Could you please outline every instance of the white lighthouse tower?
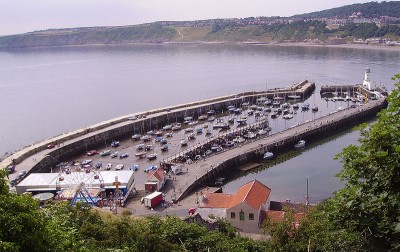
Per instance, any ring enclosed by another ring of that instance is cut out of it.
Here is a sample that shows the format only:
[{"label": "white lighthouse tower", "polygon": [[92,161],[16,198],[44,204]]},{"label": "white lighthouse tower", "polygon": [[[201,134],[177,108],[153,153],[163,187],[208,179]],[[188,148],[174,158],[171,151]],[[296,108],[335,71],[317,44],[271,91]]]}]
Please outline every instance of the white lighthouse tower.
[{"label": "white lighthouse tower", "polygon": [[366,68],[365,72],[365,76],[363,81],[363,85],[366,89],[371,90],[371,86],[370,73],[370,68]]}]

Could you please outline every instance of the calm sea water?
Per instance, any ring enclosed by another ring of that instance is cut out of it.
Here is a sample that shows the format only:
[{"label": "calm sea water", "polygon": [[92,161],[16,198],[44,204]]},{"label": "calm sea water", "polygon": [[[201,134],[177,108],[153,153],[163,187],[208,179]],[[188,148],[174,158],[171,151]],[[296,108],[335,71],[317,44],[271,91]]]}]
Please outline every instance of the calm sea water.
[{"label": "calm sea water", "polygon": [[[392,75],[399,73],[400,52],[360,49],[313,47],[286,47],[243,45],[203,45],[195,44],[183,45],[169,44],[164,45],[107,46],[31,49],[0,51],[0,154],[17,149],[46,138],[115,117],[136,112],[239,92],[286,86],[307,79],[317,82],[317,94],[320,86],[328,84],[353,84],[362,82],[365,68],[370,67],[372,80],[378,84],[385,84],[389,89],[393,87]],[[356,142],[357,133],[347,133],[307,150],[303,154],[258,174],[249,175],[227,185],[227,190],[235,188],[252,177],[266,178],[265,182],[271,187],[278,197],[289,197],[300,200],[304,198],[305,178],[310,176],[310,190],[315,189],[323,198],[341,185],[333,176],[340,168],[340,163],[331,159],[346,145]],[[323,192],[324,187],[316,187],[317,183],[330,188]],[[288,189],[278,191],[279,187]]]}]

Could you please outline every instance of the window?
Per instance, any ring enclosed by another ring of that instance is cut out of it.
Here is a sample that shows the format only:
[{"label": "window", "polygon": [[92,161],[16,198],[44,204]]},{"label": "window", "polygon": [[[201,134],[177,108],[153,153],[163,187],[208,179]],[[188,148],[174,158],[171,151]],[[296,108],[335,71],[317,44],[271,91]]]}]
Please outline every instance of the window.
[{"label": "window", "polygon": [[243,221],[245,220],[245,216],[243,211],[241,210],[239,214],[240,214],[240,220]]},{"label": "window", "polygon": [[236,218],[235,213],[236,212],[231,212],[231,219],[235,219]]},{"label": "window", "polygon": [[254,214],[253,213],[249,213],[249,220],[254,220]]}]

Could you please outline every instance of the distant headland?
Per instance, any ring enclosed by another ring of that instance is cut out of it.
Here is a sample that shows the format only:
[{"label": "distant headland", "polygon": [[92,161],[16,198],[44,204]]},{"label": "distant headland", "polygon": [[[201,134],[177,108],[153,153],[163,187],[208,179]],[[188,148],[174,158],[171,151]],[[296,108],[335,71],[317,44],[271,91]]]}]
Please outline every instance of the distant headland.
[{"label": "distant headland", "polygon": [[287,44],[298,43],[310,45],[341,45],[346,44],[371,45],[400,46],[400,1],[373,3],[354,4],[332,9],[289,17],[257,17],[201,20],[191,21],[160,21],[146,24],[125,26],[68,28],[62,29],[52,29],[0,37],[0,49],[15,48],[63,46],[128,44],[147,43],[250,43],[273,44]]}]

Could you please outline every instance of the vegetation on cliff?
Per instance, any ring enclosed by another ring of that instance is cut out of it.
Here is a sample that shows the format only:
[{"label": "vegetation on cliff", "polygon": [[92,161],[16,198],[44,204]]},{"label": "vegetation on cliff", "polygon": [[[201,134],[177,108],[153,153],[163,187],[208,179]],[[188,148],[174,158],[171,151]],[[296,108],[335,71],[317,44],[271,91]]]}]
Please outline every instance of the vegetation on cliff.
[{"label": "vegetation on cliff", "polygon": [[384,1],[381,2],[371,2],[359,4],[353,4],[321,11],[298,15],[293,16],[295,17],[302,18],[324,18],[337,17],[342,18],[351,16],[355,12],[361,12],[364,17],[369,18],[373,18],[383,16],[400,17],[400,1],[390,1],[388,2]]}]

